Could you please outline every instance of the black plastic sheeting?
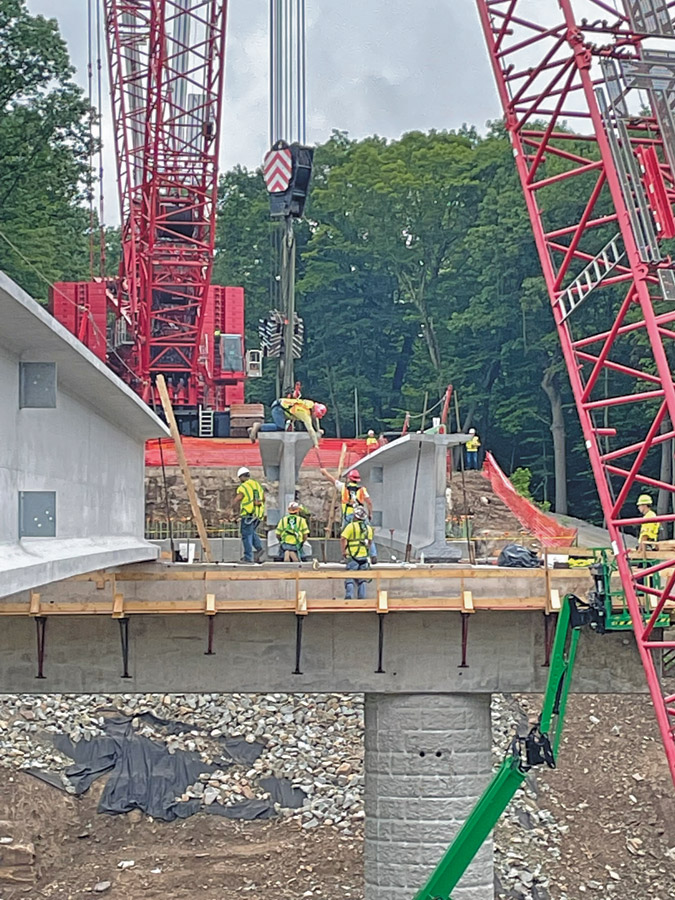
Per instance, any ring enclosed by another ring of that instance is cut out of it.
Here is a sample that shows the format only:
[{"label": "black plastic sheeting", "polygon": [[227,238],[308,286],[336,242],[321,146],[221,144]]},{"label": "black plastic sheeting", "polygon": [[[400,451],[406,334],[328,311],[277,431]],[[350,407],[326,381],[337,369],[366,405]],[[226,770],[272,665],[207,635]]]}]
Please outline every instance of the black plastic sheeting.
[{"label": "black plastic sheeting", "polygon": [[[257,799],[246,800],[228,807],[215,803],[202,807],[201,799],[177,800],[201,775],[236,764],[251,765],[265,749],[262,744],[238,738],[221,738],[220,743],[226,756],[210,766],[196,753],[178,750],[170,754],[166,745],[137,734],[132,724],[133,718],[165,728],[171,735],[195,730],[193,726],[181,722],[161,719],[148,712],[132,717],[123,716],[107,717],[104,726],[105,736],[75,743],[65,734],[55,736],[53,742],[57,749],[75,761],[64,771],[76,794],[83,794],[98,777],[110,772],[99,803],[99,812],[114,814],[126,813],[136,808],[155,818],[165,821],[186,818],[200,811],[233,819],[267,819],[276,815],[274,803],[290,808],[302,807],[306,795],[287,779],[262,778],[259,785],[272,796],[270,801]],[[29,773],[58,788],[65,789],[59,774],[33,769]]]},{"label": "black plastic sheeting", "polygon": [[535,552],[517,544],[509,544],[504,547],[500,553],[496,565],[504,567],[527,568],[537,568],[543,564]]}]

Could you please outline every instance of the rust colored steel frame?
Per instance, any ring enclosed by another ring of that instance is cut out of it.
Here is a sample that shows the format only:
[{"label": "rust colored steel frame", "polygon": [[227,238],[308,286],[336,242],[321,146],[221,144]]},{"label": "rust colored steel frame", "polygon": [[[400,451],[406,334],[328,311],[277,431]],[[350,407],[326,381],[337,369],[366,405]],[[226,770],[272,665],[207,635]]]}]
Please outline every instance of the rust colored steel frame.
[{"label": "rust colored steel frame", "polygon": [[[632,32],[629,18],[601,0],[584,0],[583,19],[576,21],[573,0],[542,4],[539,20],[532,21],[533,5],[525,0],[476,0],[548,291],[593,471],[608,528],[672,776],[675,782],[675,695],[665,696],[660,677],[661,650],[675,647],[675,642],[654,640],[653,624],[673,592],[675,577],[668,573],[660,590],[644,581],[649,572],[672,566],[674,560],[642,570],[632,569],[621,528],[640,523],[634,500],[647,486],[673,492],[673,486],[658,480],[660,444],[675,437],[675,390],[665,342],[675,336],[670,324],[675,321],[675,309],[659,291],[658,267],[669,267],[670,260],[651,262],[641,258],[608,134],[603,122],[595,88],[603,86],[600,58],[639,59],[644,37]],[[624,249],[620,260],[581,306],[568,315],[563,305],[566,290],[608,239],[617,234]],[[630,152],[648,144],[656,148],[665,184],[672,188],[674,175],[668,169],[656,120],[630,119]],[[585,199],[577,208],[568,204],[569,221],[552,223],[546,209],[546,189],[562,183]],[[626,435],[622,413],[627,403],[638,403],[645,428],[639,441]],[[627,339],[640,339],[639,354],[616,360]],[[654,608],[646,625],[641,610]],[[672,522],[674,515],[656,516],[659,522]]]},{"label": "rust colored steel frame", "polygon": [[[128,381],[130,369],[137,375],[134,387],[149,403],[155,375],[162,372],[176,390],[176,401],[193,406],[203,401],[211,376],[209,370],[214,348],[207,345],[210,336],[204,333],[204,315],[210,283],[214,248],[218,155],[223,86],[227,0],[104,0],[123,231],[123,254],[116,303],[118,316],[125,320],[133,341],[119,374]],[[177,219],[190,219],[181,233],[175,228]]]}]

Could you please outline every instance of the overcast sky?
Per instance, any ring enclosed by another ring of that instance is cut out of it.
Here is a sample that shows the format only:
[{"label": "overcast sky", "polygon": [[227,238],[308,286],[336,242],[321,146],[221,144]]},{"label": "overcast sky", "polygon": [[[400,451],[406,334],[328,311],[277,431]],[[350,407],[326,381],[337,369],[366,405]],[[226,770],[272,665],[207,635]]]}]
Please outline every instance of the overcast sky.
[{"label": "overcast sky", "polygon": [[[466,122],[483,128],[487,119],[497,118],[500,113],[474,0],[307,0],[307,136],[310,143],[323,142],[335,127],[359,138],[373,133],[394,138],[411,129],[454,129]],[[268,0],[230,0],[229,7],[221,165],[224,169],[238,163],[255,168],[269,145],[268,124]],[[31,12],[56,18],[67,42],[79,82],[86,87],[87,45],[86,36],[87,0],[27,0]],[[115,177],[108,109],[105,110],[107,220],[117,219]]]}]

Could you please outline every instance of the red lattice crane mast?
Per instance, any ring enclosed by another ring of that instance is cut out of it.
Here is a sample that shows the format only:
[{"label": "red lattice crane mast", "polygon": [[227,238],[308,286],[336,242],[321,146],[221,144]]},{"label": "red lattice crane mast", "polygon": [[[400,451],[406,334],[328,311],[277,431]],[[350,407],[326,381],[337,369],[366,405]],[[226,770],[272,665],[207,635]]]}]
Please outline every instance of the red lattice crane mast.
[{"label": "red lattice crane mast", "polygon": [[104,0],[105,19],[122,225],[122,259],[118,277],[113,282],[57,285],[52,295],[53,313],[103,357],[107,345],[108,364],[148,402],[152,402],[154,379],[160,372],[165,376],[174,405],[219,410],[229,403],[243,401],[243,290],[211,285],[214,252],[219,144],[223,87],[227,0]]},{"label": "red lattice crane mast", "polygon": [[[671,523],[675,487],[661,475],[661,445],[675,438],[675,387],[672,374],[675,351],[675,266],[663,242],[675,235],[675,53],[662,49],[665,40],[675,41],[675,3],[662,0],[625,0],[619,11],[605,0],[583,0],[583,18],[577,19],[573,0],[536,4],[523,0],[476,0],[499,93],[590,460],[670,769],[675,781],[675,694],[663,686],[662,653],[675,650],[675,639],[654,629],[665,604],[675,600],[675,559],[637,567],[627,551],[622,530],[640,523],[634,502],[644,490],[663,491],[669,502],[656,521]],[[548,206],[548,197],[563,184],[572,202]],[[640,434],[633,433],[636,408],[642,416]]]}]

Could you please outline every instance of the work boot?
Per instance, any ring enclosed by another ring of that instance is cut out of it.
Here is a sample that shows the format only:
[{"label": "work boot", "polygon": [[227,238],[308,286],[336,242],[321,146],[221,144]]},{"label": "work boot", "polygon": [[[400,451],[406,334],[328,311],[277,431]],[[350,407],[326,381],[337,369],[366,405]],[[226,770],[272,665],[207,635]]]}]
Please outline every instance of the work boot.
[{"label": "work boot", "polygon": [[249,430],[249,436],[252,443],[255,443],[259,432],[262,425],[262,423],[255,423]]},{"label": "work boot", "polygon": [[259,564],[263,562],[264,555],[265,553],[264,549],[261,548],[260,550],[256,550],[254,555],[254,559],[256,564]]},{"label": "work boot", "polygon": [[370,561],[371,561],[371,565],[376,565],[378,561],[378,557],[375,555],[373,556],[371,556]]}]

